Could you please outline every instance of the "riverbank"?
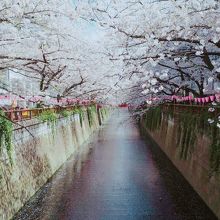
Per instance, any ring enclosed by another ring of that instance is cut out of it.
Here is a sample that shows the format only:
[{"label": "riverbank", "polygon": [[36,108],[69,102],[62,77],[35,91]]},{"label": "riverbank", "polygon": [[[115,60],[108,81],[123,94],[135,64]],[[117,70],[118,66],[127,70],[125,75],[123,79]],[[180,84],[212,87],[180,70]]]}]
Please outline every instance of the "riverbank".
[{"label": "riverbank", "polygon": [[35,119],[22,122],[24,126],[23,128],[15,129],[12,134],[12,139],[13,151],[11,152],[13,160],[13,166],[9,161],[6,152],[3,152],[1,164],[1,179],[0,183],[1,187],[0,196],[0,215],[2,220],[10,219],[57,171],[71,156],[77,158],[81,151],[88,151],[88,148],[83,145],[90,137],[108,117],[109,114],[108,109],[99,109],[99,111],[95,108],[85,108],[79,113],[75,113],[58,119],[54,121],[39,122],[39,120]]}]

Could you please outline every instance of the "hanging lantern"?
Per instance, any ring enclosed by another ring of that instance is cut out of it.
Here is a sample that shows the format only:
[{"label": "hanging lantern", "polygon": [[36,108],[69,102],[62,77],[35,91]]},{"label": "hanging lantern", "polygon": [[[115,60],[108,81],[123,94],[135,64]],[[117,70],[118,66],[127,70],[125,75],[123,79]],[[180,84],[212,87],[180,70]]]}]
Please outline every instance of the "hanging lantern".
[{"label": "hanging lantern", "polygon": [[193,99],[193,97],[191,96],[189,96],[189,101],[192,101]]},{"label": "hanging lantern", "polygon": [[212,102],[215,100],[215,96],[211,96],[209,97]]},{"label": "hanging lantern", "polygon": [[205,97],[205,100],[208,104],[209,100],[209,97]]}]

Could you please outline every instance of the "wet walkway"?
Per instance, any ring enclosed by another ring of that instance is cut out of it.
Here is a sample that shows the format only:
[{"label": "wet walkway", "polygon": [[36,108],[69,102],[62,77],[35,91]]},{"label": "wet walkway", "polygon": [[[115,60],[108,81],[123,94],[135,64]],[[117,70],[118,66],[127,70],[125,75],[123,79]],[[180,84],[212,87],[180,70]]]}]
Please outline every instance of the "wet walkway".
[{"label": "wet walkway", "polygon": [[137,128],[135,127],[135,123],[131,121],[126,110],[116,111],[104,128],[99,132],[90,144],[93,149],[83,163],[80,161],[75,165],[71,160],[67,162],[45,187],[34,197],[18,215],[15,219],[22,219],[65,220],[135,220],[148,219],[152,220],[193,219],[215,220],[215,217],[160,150],[157,146],[153,146],[150,142],[142,139]]}]

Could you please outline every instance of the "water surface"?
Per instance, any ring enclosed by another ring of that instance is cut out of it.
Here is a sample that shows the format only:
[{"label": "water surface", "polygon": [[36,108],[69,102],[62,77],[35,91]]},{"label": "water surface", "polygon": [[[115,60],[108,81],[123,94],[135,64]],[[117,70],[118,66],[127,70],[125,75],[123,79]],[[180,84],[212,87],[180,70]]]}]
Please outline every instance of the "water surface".
[{"label": "water surface", "polygon": [[134,122],[130,117],[127,110],[117,110],[105,126],[95,136],[90,144],[92,149],[90,153],[84,155],[83,159],[74,164],[73,159],[68,161],[56,174],[32,199],[18,214],[14,219],[28,219],[32,220],[36,219],[51,220],[131,220],[148,219],[153,220],[197,219],[212,220],[216,219],[209,209],[180,174],[158,147],[142,138]]}]

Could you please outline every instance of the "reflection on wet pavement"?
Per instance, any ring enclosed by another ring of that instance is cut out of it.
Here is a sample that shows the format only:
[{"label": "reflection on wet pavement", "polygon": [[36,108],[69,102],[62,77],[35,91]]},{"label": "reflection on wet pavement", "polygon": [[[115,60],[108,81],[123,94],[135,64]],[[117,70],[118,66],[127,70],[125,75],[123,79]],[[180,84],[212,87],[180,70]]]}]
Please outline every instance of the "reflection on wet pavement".
[{"label": "reflection on wet pavement", "polygon": [[22,219],[65,220],[101,220],[158,219],[197,219],[212,220],[216,219],[212,213],[173,166],[159,148],[141,137],[134,123],[130,118],[127,110],[117,110],[109,121],[99,133],[95,136],[90,144],[91,151],[83,155],[82,159],[75,163],[70,159],[29,203],[24,208],[14,219]]}]

